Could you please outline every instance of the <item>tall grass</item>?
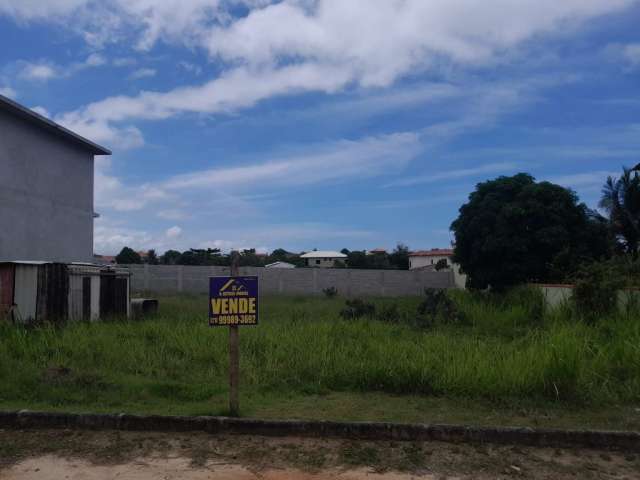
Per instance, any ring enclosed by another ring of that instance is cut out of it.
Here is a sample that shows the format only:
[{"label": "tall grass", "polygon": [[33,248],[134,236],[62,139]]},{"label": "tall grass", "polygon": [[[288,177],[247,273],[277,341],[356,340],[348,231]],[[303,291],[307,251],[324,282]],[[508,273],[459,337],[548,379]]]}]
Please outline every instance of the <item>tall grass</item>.
[{"label": "tall grass", "polygon": [[[260,326],[241,328],[242,388],[279,393],[321,393],[335,391],[377,391],[489,399],[499,401],[516,399],[551,400],[575,404],[615,402],[631,403],[640,400],[640,322],[630,315],[602,319],[595,324],[586,324],[562,312],[542,312],[526,291],[506,300],[481,298],[465,292],[453,292],[455,302],[468,320],[464,325],[442,325],[426,330],[416,329],[411,322],[389,323],[372,319],[342,320],[338,314],[345,300],[338,298],[263,298]],[[45,327],[30,329],[0,325],[0,401],[59,406],[100,406],[116,408],[120,405],[202,401],[227,391],[228,346],[226,329],[207,327],[206,297],[162,297],[158,316],[144,320],[70,324],[63,328]],[[376,299],[377,308],[395,303],[401,318],[415,316],[420,298]]]}]

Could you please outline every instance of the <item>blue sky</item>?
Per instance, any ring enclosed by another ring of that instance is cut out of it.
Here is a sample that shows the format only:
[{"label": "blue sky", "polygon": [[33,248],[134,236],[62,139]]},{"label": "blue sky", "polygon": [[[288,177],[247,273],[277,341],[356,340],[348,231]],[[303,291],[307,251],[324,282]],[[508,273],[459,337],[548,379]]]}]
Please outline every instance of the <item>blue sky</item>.
[{"label": "blue sky", "polygon": [[95,182],[96,202],[95,251],[110,255],[126,244],[137,249],[207,247],[300,250],[393,248],[399,241],[415,249],[448,246],[452,239],[448,227],[477,182],[521,171],[571,187],[588,206],[595,207],[604,178],[640,161],[640,2],[632,0],[194,0],[0,0],[0,91],[113,151],[113,156],[97,158]]}]

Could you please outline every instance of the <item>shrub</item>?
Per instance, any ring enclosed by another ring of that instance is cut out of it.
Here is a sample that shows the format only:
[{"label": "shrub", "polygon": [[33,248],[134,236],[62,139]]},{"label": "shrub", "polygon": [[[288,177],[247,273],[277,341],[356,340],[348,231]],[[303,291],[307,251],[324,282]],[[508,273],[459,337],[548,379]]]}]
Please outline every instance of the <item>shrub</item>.
[{"label": "shrub", "polygon": [[369,302],[367,302],[361,299],[346,300],[346,306],[340,312],[341,318],[350,320],[360,318],[366,316],[371,317],[375,315],[375,305]]},{"label": "shrub", "polygon": [[333,286],[322,290],[324,294],[327,298],[331,298],[335,297],[338,293],[338,290],[334,287]]},{"label": "shrub", "polygon": [[443,324],[452,324],[461,323],[463,316],[452,299],[447,294],[445,290],[441,289],[425,289],[425,298],[418,307],[418,326],[430,328],[438,323]]},{"label": "shrub", "polygon": [[435,270],[438,271],[439,271],[450,268],[449,267],[449,265],[446,259],[439,259],[435,266]]},{"label": "shrub", "polygon": [[393,303],[388,305],[384,305],[380,308],[376,314],[376,319],[382,322],[391,323],[400,323],[401,317],[397,304]]},{"label": "shrub", "polygon": [[616,312],[617,308],[617,300],[618,290],[622,289],[625,285],[624,273],[617,268],[611,263],[595,263],[582,267],[575,282],[575,286],[572,297],[577,313],[587,320],[593,321],[599,318]]}]

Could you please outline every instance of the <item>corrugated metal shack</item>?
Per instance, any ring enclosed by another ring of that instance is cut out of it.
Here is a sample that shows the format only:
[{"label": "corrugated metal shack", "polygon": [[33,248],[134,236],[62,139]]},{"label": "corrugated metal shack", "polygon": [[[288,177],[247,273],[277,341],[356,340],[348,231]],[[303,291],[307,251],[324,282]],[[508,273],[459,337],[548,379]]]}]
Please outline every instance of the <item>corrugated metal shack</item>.
[{"label": "corrugated metal shack", "polygon": [[69,320],[96,320],[107,316],[118,315],[129,316],[130,311],[129,278],[128,270],[111,266],[75,263],[69,264],[50,262],[13,261],[0,263],[0,314],[18,323],[25,323],[45,321],[58,322]]}]

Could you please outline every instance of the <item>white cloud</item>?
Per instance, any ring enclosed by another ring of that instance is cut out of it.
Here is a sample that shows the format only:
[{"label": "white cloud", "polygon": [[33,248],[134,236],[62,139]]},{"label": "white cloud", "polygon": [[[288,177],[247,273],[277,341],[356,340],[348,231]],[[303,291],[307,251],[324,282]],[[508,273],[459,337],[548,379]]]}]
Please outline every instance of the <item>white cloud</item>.
[{"label": "white cloud", "polygon": [[[149,48],[159,40],[201,45],[213,56],[221,58],[226,62],[220,76],[200,85],[182,87],[165,92],[142,92],[138,95],[110,97],[61,116],[62,123],[79,127],[96,123],[104,132],[105,137],[119,137],[128,130],[116,124],[139,119],[163,119],[184,113],[215,113],[236,111],[271,97],[307,92],[337,93],[353,86],[368,87],[387,87],[405,75],[428,69],[440,70],[443,66],[477,66],[492,62],[505,52],[533,36],[548,33],[561,34],[582,21],[629,6],[635,0],[538,0],[478,2],[474,0],[406,0],[402,2],[383,0],[316,0],[292,0],[276,3],[256,1],[228,2],[201,0],[155,2],[151,0],[112,0],[107,4],[126,21],[134,21],[142,32],[139,43],[140,48]],[[229,13],[233,3],[244,3],[251,7],[248,16],[233,18]],[[137,138],[128,143],[139,144],[141,139]]]},{"label": "white cloud", "polygon": [[135,58],[129,57],[121,57],[119,58],[115,58],[112,62],[113,65],[117,67],[123,67],[135,65],[137,64],[137,60]]},{"label": "white cloud", "polygon": [[23,61],[15,62],[20,70],[18,76],[24,79],[34,81],[47,81],[58,78],[67,78],[77,73],[90,68],[94,68],[106,65],[108,63],[105,57],[96,53],[92,53],[86,59],[65,65],[59,65],[48,60],[40,60],[35,62]]},{"label": "white cloud", "polygon": [[138,79],[152,77],[156,75],[156,70],[151,68],[142,68],[133,72],[130,76],[130,78],[134,79]]},{"label": "white cloud", "polygon": [[55,66],[45,63],[33,63],[25,62],[23,69],[20,73],[20,77],[25,79],[39,81],[45,81],[54,78],[58,77],[60,75],[57,70]]},{"label": "white cloud", "polygon": [[436,172],[429,174],[410,177],[391,182],[385,186],[390,187],[411,186],[415,185],[432,183],[463,178],[480,176],[488,174],[511,173],[520,168],[519,164],[512,162],[501,162],[482,165],[476,167],[461,169]]},{"label": "white cloud", "polygon": [[9,98],[15,99],[17,97],[17,93],[13,88],[6,86],[8,87],[0,87],[0,95],[2,95]]},{"label": "white cloud", "polygon": [[171,238],[175,238],[179,237],[182,233],[182,229],[178,226],[173,226],[168,229],[167,229],[165,233],[166,237]]},{"label": "white cloud", "polygon": [[32,107],[31,110],[46,118],[50,118],[51,116],[48,110],[43,107],[39,106],[34,106],[36,107]]},{"label": "white cloud", "polygon": [[161,210],[157,212],[157,217],[168,220],[184,220],[190,216],[184,211],[179,209],[172,208],[174,209],[169,209]]},{"label": "white cloud", "polygon": [[180,190],[196,188],[245,188],[260,185],[262,190],[285,185],[296,186],[340,181],[355,177],[359,178],[379,175],[401,170],[421,151],[420,137],[414,133],[398,133],[376,137],[370,137],[355,141],[345,141],[333,142],[317,149],[296,154],[251,165],[227,168],[217,168],[175,176],[162,184],[166,190]]},{"label": "white cloud", "polygon": [[625,46],[623,50],[623,54],[625,58],[633,67],[640,66],[640,43],[636,43],[634,44],[629,44]]},{"label": "white cloud", "polygon": [[85,66],[90,67],[95,67],[104,65],[108,62],[107,61],[103,56],[97,53],[92,53],[92,54],[88,56],[84,63]]},{"label": "white cloud", "polygon": [[46,19],[52,16],[62,16],[70,14],[79,7],[84,5],[89,2],[86,0],[48,0],[44,1],[38,0],[0,0],[0,12],[13,17],[25,20],[40,19]]},{"label": "white cloud", "polygon": [[182,208],[174,208],[178,200],[204,192],[211,198],[211,188],[214,188],[217,207],[223,204],[233,205],[235,211],[252,212],[253,201],[265,202],[262,197],[257,198],[237,196],[237,192],[250,189],[254,192],[270,191],[284,186],[295,187],[306,185],[342,182],[351,179],[381,175],[401,170],[422,150],[419,135],[412,133],[398,133],[384,136],[364,138],[357,141],[345,140],[307,147],[297,152],[264,158],[261,162],[237,167],[217,168],[177,175],[158,182],[138,185],[127,185],[109,173],[110,162],[95,165],[95,201],[97,209],[110,209],[122,212],[140,211],[151,205],[162,207],[156,215],[161,218],[177,220],[187,217]]},{"label": "white cloud", "polygon": [[611,176],[615,177],[620,175],[620,172],[608,171],[601,171],[584,172],[580,173],[554,176],[550,177],[549,181],[566,187],[575,188],[594,187],[601,189],[605,182],[607,177]]}]

